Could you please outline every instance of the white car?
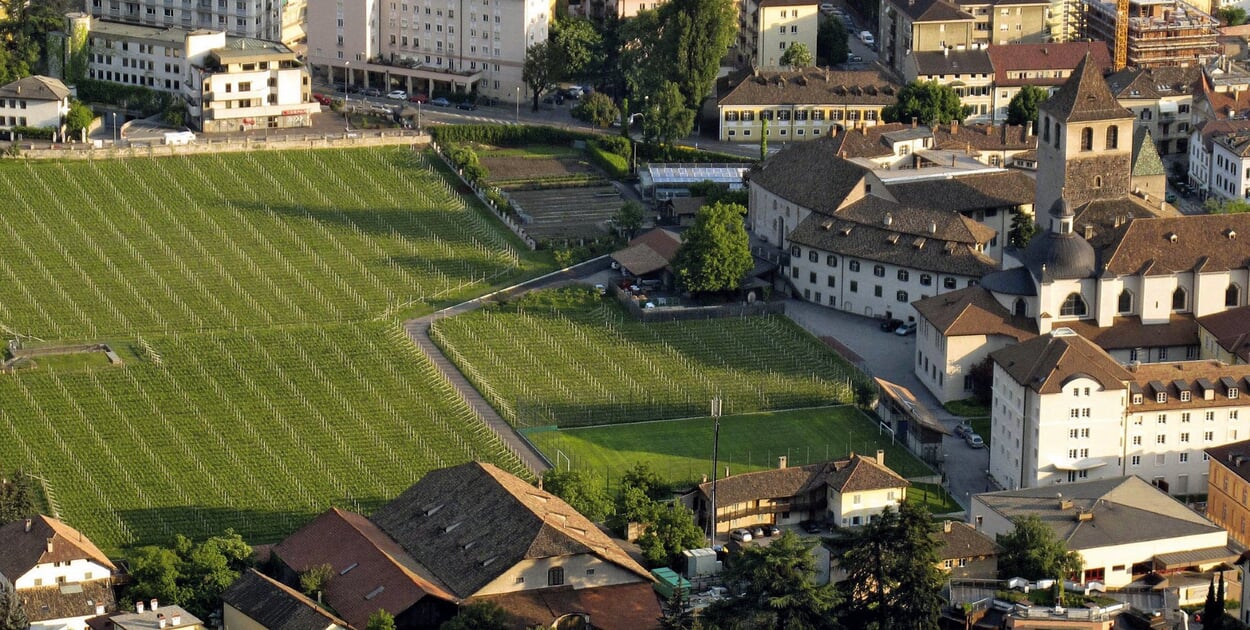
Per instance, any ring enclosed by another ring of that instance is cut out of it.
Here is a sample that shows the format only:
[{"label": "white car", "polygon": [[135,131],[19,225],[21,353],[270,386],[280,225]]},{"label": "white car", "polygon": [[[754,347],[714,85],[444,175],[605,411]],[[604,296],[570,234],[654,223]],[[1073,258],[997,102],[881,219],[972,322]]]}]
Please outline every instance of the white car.
[{"label": "white car", "polygon": [[833,12],[836,8],[834,4],[830,3],[823,3],[819,5],[819,10],[825,13],[829,13]]},{"label": "white car", "polygon": [[748,530],[743,528],[739,528],[731,531],[730,536],[732,540],[743,542],[750,542],[753,538],[752,533]]},{"label": "white car", "polygon": [[875,40],[871,32],[866,30],[861,32],[859,37],[863,44],[870,46],[874,44]]},{"label": "white car", "polygon": [[407,93],[402,90],[396,90],[388,93],[386,96],[387,99],[396,100],[407,100]]}]

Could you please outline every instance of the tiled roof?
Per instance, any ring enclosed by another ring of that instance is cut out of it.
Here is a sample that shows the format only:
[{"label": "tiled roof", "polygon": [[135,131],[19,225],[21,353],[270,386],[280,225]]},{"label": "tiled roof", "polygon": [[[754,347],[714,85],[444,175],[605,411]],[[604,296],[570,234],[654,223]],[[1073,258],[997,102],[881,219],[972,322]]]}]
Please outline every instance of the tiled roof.
[{"label": "tiled roof", "polygon": [[5,550],[0,555],[0,574],[11,580],[15,580],[40,564],[86,559],[115,571],[116,567],[109,560],[93,543],[78,531],[59,520],[41,514],[30,519],[30,530],[26,531],[26,522],[22,520],[12,522],[0,527],[0,549]]},{"label": "tiled roof", "polygon": [[1096,381],[1106,390],[1121,390],[1126,388],[1124,382],[1132,380],[1132,375],[1094,343],[1076,334],[1057,334],[1053,332],[991,353],[992,360],[999,365],[1019,384],[1042,394],[1058,393],[1071,376],[1084,375]]},{"label": "tiled roof", "polygon": [[958,124],[954,125],[939,125],[933,130],[934,148],[956,150],[968,147],[983,151],[1018,150],[1036,149],[1038,140],[1036,135],[1028,135],[1026,126],[975,124]]},{"label": "tiled roof", "polygon": [[1135,130],[1133,144],[1133,158],[1132,177],[1141,177],[1166,175],[1166,171],[1161,158],[1158,153],[1148,128],[1140,127]]},{"label": "tiled roof", "polygon": [[850,461],[842,460],[831,465],[833,469],[828,471],[826,482],[832,488],[842,494],[903,487],[907,487],[911,484],[892,470],[882,464],[878,464],[875,458],[852,454]]},{"label": "tiled roof", "polygon": [[1250,242],[1246,237],[1250,234],[1250,213],[1218,215],[1198,215],[1169,218],[1134,219],[1105,256],[1105,273],[1117,275],[1144,274],[1148,276],[1164,275],[1179,272],[1208,272],[1244,268],[1250,265]]},{"label": "tiled roof", "polygon": [[811,141],[792,143],[751,170],[749,174],[751,185],[760,187],[794,204],[820,213],[832,213],[842,204],[869,170],[864,167],[844,159],[836,159],[834,150],[836,138],[824,137]]},{"label": "tiled roof", "polygon": [[928,321],[946,337],[973,335],[1004,335],[1022,342],[1037,335],[1037,326],[1030,318],[1014,316],[1004,307],[983,287],[974,286],[925,298],[912,303],[920,315]]},{"label": "tiled roof", "polygon": [[1111,92],[1119,99],[1137,99],[1156,100],[1166,97],[1191,94],[1195,92],[1202,70],[1200,66],[1194,65],[1185,67],[1175,66],[1165,66],[1149,68],[1127,68],[1107,77],[1106,81]]},{"label": "tiled roof", "polygon": [[[1143,218],[1168,217],[1180,217],[1180,213],[1174,206],[1168,205],[1157,199],[1148,203],[1139,197],[1130,195],[1116,198],[1095,199],[1075,208],[1074,230],[1085,238],[1095,250],[1101,251],[1117,242],[1132,220]],[[1092,229],[1087,235],[1086,226]]]},{"label": "tiled roof", "polygon": [[1205,100],[1209,103],[1212,115],[1219,121],[1226,121],[1230,119],[1229,109],[1231,108],[1233,116],[1238,118],[1235,122],[1244,123],[1248,122],[1243,118],[1250,109],[1250,91],[1246,90],[1226,91],[1217,91],[1204,83],[1200,82],[1200,87],[1194,98],[1195,103],[1201,100]]},{"label": "tiled roof", "polygon": [[[164,605],[155,610],[149,609],[141,613],[135,612],[120,613],[109,616],[112,626],[117,630],[159,630],[163,621],[165,630],[176,630],[180,628],[202,628],[202,621],[179,606],[173,605]],[[179,623],[173,623],[173,617],[179,617]]]},{"label": "tiled roof", "polygon": [[1087,53],[1057,93],[1040,105],[1039,109],[1062,121],[1069,122],[1080,122],[1100,120],[1133,119],[1134,114],[1119,104],[1108,88],[1106,83],[1092,59],[1091,54]]},{"label": "tiled roof", "polygon": [[345,628],[349,624],[321,608],[313,601],[299,592],[253,569],[248,569],[222,595],[223,603],[234,608],[268,630],[324,630],[333,624]]},{"label": "tiled roof", "polygon": [[[732,475],[716,481],[717,500],[719,505],[724,506],[762,499],[769,499],[800,496],[823,488],[827,474],[826,469],[827,463],[763,470]],[[705,496],[710,496],[712,482],[700,483],[699,490]]]},{"label": "tiled roof", "polygon": [[1219,144],[1233,154],[1239,157],[1246,157],[1250,156],[1250,131],[1244,130],[1240,130],[1214,136],[1213,141]]},{"label": "tiled roof", "polygon": [[1205,452],[1209,457],[1233,473],[1245,480],[1250,480],[1250,439],[1207,448]]},{"label": "tiled roof", "polygon": [[973,16],[962,10],[957,6],[945,0],[890,0],[890,4],[915,22],[929,22],[974,20]]},{"label": "tiled roof", "polygon": [[1140,317],[1134,316],[1113,318],[1111,326],[1103,327],[1098,326],[1095,320],[1083,320],[1072,322],[1064,322],[1063,326],[1067,327],[1106,350],[1118,350],[1147,347],[1196,345],[1198,341],[1197,328],[1194,318],[1186,314],[1175,314],[1170,317],[1168,322],[1159,324],[1143,324]]},{"label": "tiled roof", "polygon": [[995,86],[1018,86],[1022,85],[1051,86],[1063,85],[1067,77],[1039,76],[1022,79],[1010,77],[1010,73],[1018,73],[1024,71],[1044,71],[1049,74],[1056,70],[1075,69],[1088,52],[1094,66],[1100,70],[1111,66],[1110,54],[1106,42],[1069,42],[1061,43],[992,45],[987,48],[996,75]]},{"label": "tiled roof", "polygon": [[397,613],[408,609],[426,596],[448,601],[456,601],[455,595],[420,567],[394,540],[363,516],[334,508],[322,514],[273,548],[273,554],[294,571],[301,572],[316,565],[329,564],[335,573],[325,588],[325,601],[353,626],[364,628],[369,616],[380,608]]},{"label": "tiled roof", "polygon": [[[976,497],[988,507],[1008,519],[1036,515],[1067,543],[1068,549],[1077,551],[1214,533],[1222,530],[1211,522],[1139,477],[1131,476],[1062,485],[1061,492],[1063,500],[1072,502],[1072,507],[1062,510],[1053,485],[1026,489],[981,494]],[[1091,520],[1077,520],[1077,510],[1093,514]]]},{"label": "tiled roof", "polygon": [[471,597],[492,580],[526,559],[590,554],[650,581],[649,573],[627,555],[616,543],[564,501],[489,463],[472,462],[431,472],[371,516],[372,521],[396,540],[407,552],[460,597]]},{"label": "tiled roof", "polygon": [[32,100],[59,101],[71,95],[70,91],[61,80],[51,77],[35,75],[23,78],[0,87],[0,97],[11,98],[20,98]]},{"label": "tiled roof", "polygon": [[32,622],[48,621],[58,619],[94,616],[97,605],[103,605],[106,612],[114,612],[117,608],[111,579],[97,579],[79,583],[24,589],[18,592],[28,619]]},{"label": "tiled roof", "polygon": [[829,145],[830,155],[837,155],[846,158],[872,158],[893,155],[893,148],[886,134],[890,134],[912,128],[908,125],[897,123],[886,123],[838,133],[827,141]]},{"label": "tiled roof", "polygon": [[681,244],[681,236],[671,231],[660,228],[655,228],[631,240],[626,248],[612,253],[611,257],[623,267],[636,275],[644,275],[665,268],[670,264]]},{"label": "tiled roof", "polygon": [[551,627],[558,618],[571,612],[588,613],[595,630],[651,630],[659,627],[660,610],[659,601],[649,582],[636,583],[575,590],[570,587],[563,587],[526,590],[505,594],[476,597],[472,600],[492,602],[502,606],[514,628]]},{"label": "tiled roof", "polygon": [[890,105],[895,103],[901,85],[884,72],[867,70],[855,71],[835,71],[816,68],[806,68],[792,71],[748,71],[734,74],[718,82],[719,106],[790,105],[837,105],[848,104],[871,105]]},{"label": "tiled roof", "polygon": [[[961,175],[946,179],[935,179],[889,184],[888,191],[903,205],[947,212],[960,212],[1029,204],[1033,202],[1036,183],[1031,177],[1018,171],[1011,170],[998,172]],[[974,222],[970,227],[977,242],[986,242],[996,234],[992,229]],[[927,231],[927,225],[921,229]]]},{"label": "tiled roof", "polygon": [[946,75],[973,74],[993,75],[994,67],[987,51],[979,49],[958,50],[948,51],[916,51],[912,53],[918,76],[923,77]]},{"label": "tiled roof", "polygon": [[1245,362],[1250,363],[1250,306],[1244,306],[1197,318],[1197,324],[1213,336],[1218,344],[1226,351],[1231,353]]},{"label": "tiled roof", "polygon": [[[1129,404],[1129,413],[1148,413],[1157,411],[1198,409],[1245,405],[1245,400],[1241,398],[1241,392],[1250,392],[1250,365],[1230,365],[1214,360],[1176,361],[1156,363],[1144,363],[1134,369],[1132,375],[1137,391],[1145,392],[1141,404]],[[1160,384],[1167,395],[1164,402],[1158,402],[1155,395]],[[1190,391],[1190,401],[1181,400],[1181,391]],[[1207,400],[1203,394],[1204,389],[1210,389],[1212,397]],[[1237,389],[1237,393],[1230,397],[1229,387]]]},{"label": "tiled roof", "polygon": [[954,521],[946,521],[930,536],[939,542],[939,560],[946,560],[993,556],[997,555],[998,547],[995,541],[966,523]]},{"label": "tiled roof", "polygon": [[1215,139],[1223,135],[1242,133],[1250,129],[1250,119],[1238,119],[1232,120],[1226,118],[1214,120],[1203,120],[1194,126],[1199,132],[1205,149],[1209,154],[1212,150]]}]

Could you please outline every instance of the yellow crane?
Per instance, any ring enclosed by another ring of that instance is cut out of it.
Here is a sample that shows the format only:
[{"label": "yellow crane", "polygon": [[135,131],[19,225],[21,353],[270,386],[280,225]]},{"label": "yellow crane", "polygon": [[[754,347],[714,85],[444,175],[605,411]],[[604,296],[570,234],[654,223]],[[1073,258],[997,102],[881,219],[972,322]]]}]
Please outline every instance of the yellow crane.
[{"label": "yellow crane", "polygon": [[1124,70],[1127,64],[1128,32],[1129,20],[1129,0],[1116,0],[1116,15],[1114,53],[1114,71]]}]

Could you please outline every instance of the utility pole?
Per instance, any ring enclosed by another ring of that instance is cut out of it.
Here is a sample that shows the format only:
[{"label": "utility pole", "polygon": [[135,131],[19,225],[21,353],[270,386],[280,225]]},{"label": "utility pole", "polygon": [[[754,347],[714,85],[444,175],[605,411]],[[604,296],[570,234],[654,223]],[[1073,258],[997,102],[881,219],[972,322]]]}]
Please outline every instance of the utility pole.
[{"label": "utility pole", "polygon": [[718,463],[719,435],[719,424],[722,408],[722,399],[718,396],[711,399],[711,415],[714,420],[714,435],[711,486],[710,500],[711,504],[708,533],[709,545],[715,545],[715,539],[717,520],[716,486]]}]

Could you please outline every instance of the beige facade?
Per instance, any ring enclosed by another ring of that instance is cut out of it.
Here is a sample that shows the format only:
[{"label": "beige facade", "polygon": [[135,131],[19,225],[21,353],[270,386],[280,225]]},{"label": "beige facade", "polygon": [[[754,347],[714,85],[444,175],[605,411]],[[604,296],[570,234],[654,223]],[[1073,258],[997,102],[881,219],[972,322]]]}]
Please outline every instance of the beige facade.
[{"label": "beige facade", "polygon": [[509,568],[469,597],[476,597],[543,589],[554,586],[566,585],[576,589],[592,588],[622,584],[636,583],[639,579],[636,574],[610,562],[606,562],[593,554],[572,555],[522,560]]},{"label": "beige facade", "polygon": [[971,374],[973,368],[980,363],[992,352],[1017,342],[1016,338],[1000,335],[968,335],[946,336],[925,318],[921,317],[917,329],[916,362],[912,369],[916,376],[942,403],[969,398],[972,394],[973,386]]},{"label": "beige facade", "polygon": [[840,493],[831,487],[827,489],[828,510],[832,521],[844,527],[853,527],[869,523],[888,508],[897,509],[898,505],[906,499],[906,488],[901,486],[896,488],[878,489]]},{"label": "beige facade", "polygon": [[960,7],[974,17],[973,32],[973,42],[997,45],[1042,42],[1047,41],[1047,22],[1050,0],[1044,0],[1039,2],[1027,3],[1023,2],[1001,3],[988,2],[969,4],[961,3]]},{"label": "beige facade", "polygon": [[302,35],[302,29],[292,16],[297,16],[308,0],[287,0],[281,3],[271,2],[225,1],[192,3],[188,1],[175,4],[166,0],[84,0],[84,10],[95,17],[104,19],[158,27],[170,27],[187,30],[200,29],[221,30],[236,36],[295,44]]},{"label": "beige facade", "polygon": [[743,0],[740,6],[740,27],[738,45],[739,64],[771,69],[780,67],[782,57],[790,46],[797,43],[803,44],[814,57],[816,53],[816,38],[820,15],[816,1],[800,0]]},{"label": "beige facade", "polygon": [[[0,130],[6,130],[15,127],[29,127],[52,128],[62,133],[64,117],[68,114],[70,103],[70,91],[60,80],[49,77],[33,76],[17,80],[0,88]],[[9,139],[6,133],[4,139]]]}]

